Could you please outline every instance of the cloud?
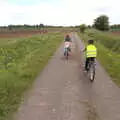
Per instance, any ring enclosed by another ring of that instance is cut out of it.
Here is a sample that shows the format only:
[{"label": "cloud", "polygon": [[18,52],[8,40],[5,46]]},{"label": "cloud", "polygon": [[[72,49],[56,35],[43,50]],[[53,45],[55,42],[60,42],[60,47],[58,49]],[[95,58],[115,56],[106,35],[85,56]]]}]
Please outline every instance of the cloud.
[{"label": "cloud", "polygon": [[97,0],[99,1],[93,0],[89,0],[91,1],[85,0],[41,0],[33,0],[28,0],[25,1],[21,0],[0,0],[0,14],[1,18],[0,21],[0,25],[17,24],[39,24],[41,23],[53,25],[78,25],[82,23],[91,24],[93,23],[93,19],[100,15],[101,14],[105,14],[109,16],[110,16],[110,21],[111,23],[115,23],[119,22],[120,18],[119,11],[120,11],[119,4],[120,2],[117,0],[111,0],[111,2],[108,0]]},{"label": "cloud", "polygon": [[93,9],[93,11],[102,12],[102,13],[105,12],[103,13],[109,12],[112,8],[109,6],[104,6],[102,7],[101,7]]}]

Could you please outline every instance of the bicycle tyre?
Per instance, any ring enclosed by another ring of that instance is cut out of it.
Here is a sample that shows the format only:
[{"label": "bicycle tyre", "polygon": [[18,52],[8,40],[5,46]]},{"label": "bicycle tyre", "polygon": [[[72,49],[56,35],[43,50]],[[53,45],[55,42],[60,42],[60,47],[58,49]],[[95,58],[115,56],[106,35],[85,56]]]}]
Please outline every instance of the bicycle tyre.
[{"label": "bicycle tyre", "polygon": [[65,52],[65,56],[68,61],[68,49],[66,49]]},{"label": "bicycle tyre", "polygon": [[87,72],[89,77],[90,81],[93,82],[95,78],[95,68],[93,60],[92,62],[91,60],[88,66],[89,66],[89,67]]},{"label": "bicycle tyre", "polygon": [[93,62],[91,62],[90,69],[90,78],[91,82],[94,81],[95,77],[95,67]]}]

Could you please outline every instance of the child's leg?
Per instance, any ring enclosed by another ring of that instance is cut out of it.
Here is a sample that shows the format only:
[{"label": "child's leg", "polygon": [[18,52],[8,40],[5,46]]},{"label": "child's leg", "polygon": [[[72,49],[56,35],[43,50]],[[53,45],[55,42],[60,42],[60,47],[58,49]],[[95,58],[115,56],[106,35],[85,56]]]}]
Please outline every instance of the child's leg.
[{"label": "child's leg", "polygon": [[85,65],[85,69],[87,72],[88,68],[89,58],[86,58]]}]

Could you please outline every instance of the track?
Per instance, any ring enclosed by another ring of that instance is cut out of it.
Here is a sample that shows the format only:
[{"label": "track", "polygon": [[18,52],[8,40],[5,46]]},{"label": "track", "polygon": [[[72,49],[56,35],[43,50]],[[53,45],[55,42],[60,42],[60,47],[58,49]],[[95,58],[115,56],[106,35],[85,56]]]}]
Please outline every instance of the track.
[{"label": "track", "polygon": [[72,52],[68,60],[68,61],[64,59],[63,54],[63,43],[61,46],[57,51],[43,71],[38,77],[34,85],[32,90],[30,90],[28,95],[25,99],[24,103],[22,104],[20,109],[15,117],[15,120],[120,120],[120,89],[116,87],[116,86],[110,79],[105,71],[100,65],[101,64],[97,63],[97,74],[94,83],[91,83],[83,72],[83,57],[81,52],[79,51],[84,47],[82,43],[79,39],[77,35],[74,33],[72,35],[73,44],[72,45]]}]

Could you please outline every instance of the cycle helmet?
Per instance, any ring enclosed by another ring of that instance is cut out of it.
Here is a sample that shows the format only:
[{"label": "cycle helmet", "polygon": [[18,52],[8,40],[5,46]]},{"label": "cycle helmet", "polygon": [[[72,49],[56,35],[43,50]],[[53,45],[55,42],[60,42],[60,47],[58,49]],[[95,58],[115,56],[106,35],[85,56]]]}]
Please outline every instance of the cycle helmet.
[{"label": "cycle helmet", "polygon": [[94,40],[90,39],[89,41],[88,39],[88,44],[94,44]]}]

